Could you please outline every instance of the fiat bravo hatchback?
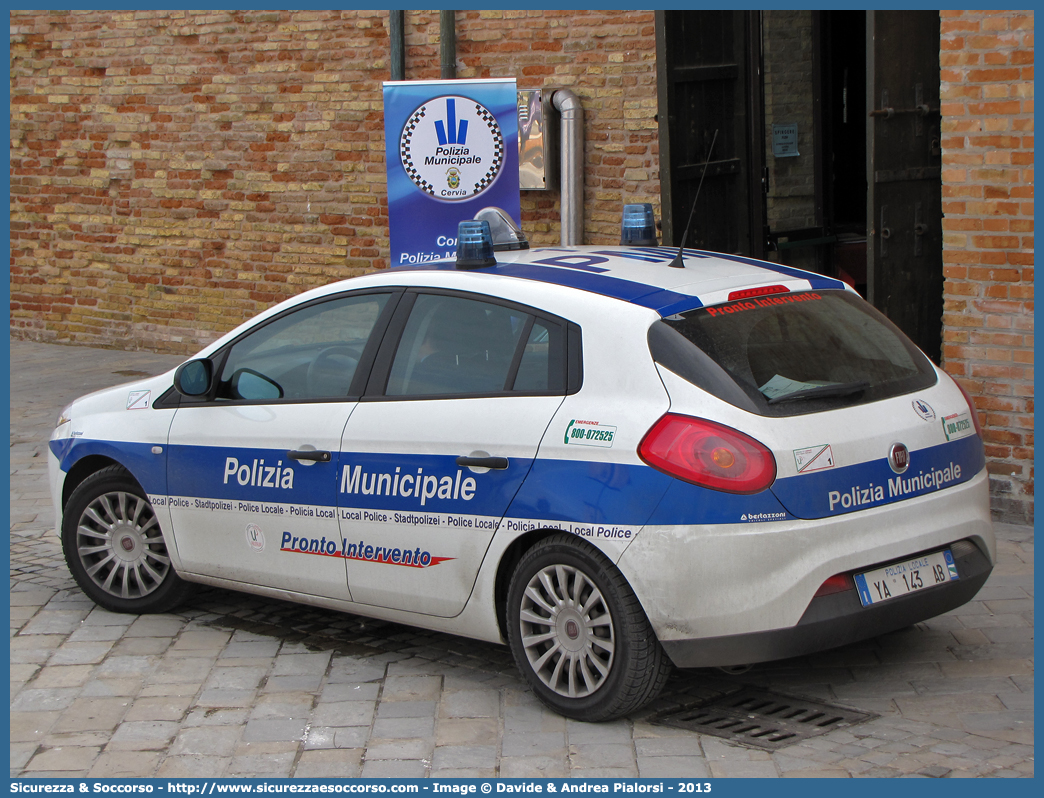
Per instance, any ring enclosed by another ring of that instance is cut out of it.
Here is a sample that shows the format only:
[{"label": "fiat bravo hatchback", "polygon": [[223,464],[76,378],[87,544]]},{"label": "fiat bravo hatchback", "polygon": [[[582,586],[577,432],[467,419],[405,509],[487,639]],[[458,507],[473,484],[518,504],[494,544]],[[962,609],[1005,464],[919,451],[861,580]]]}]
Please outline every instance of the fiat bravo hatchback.
[{"label": "fiat bravo hatchback", "polygon": [[989,576],[995,557],[981,432],[968,396],[886,319],[840,281],[774,264],[689,249],[674,268],[675,248],[623,247],[538,248],[388,270],[319,288],[277,305],[229,333],[171,373],[85,396],[63,410],[50,444],[50,477],[66,560],[81,589],[108,610],[138,613],[168,611],[184,597],[190,583],[203,583],[506,644],[537,696],[564,716],[601,721],[633,712],[657,695],[672,668],[738,665],[802,655],[877,635],[941,614],[968,601]]}]

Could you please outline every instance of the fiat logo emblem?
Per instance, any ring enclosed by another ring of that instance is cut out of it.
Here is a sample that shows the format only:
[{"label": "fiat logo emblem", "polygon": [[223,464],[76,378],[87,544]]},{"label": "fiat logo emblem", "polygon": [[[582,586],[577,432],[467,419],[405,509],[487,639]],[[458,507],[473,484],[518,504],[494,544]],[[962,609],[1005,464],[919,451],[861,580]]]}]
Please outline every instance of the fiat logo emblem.
[{"label": "fiat logo emblem", "polygon": [[888,458],[890,467],[895,473],[900,474],[904,473],[909,467],[910,463],[910,454],[908,449],[903,443],[896,443],[891,446]]},{"label": "fiat logo emblem", "polygon": [[565,631],[570,640],[575,640],[579,635],[579,626],[575,621],[569,620],[566,624]]}]

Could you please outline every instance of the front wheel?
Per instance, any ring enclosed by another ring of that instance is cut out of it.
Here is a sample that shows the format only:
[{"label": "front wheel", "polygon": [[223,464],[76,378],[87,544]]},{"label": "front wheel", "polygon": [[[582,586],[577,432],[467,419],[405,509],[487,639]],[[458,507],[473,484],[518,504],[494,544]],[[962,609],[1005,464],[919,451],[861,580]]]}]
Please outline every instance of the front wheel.
[{"label": "front wheel", "polygon": [[173,608],[187,596],[190,586],[178,577],[171,563],[156,515],[144,492],[127,471],[118,466],[110,466],[88,477],[74,490],[63,512],[62,541],[66,561],[74,578],[83,591],[98,605],[115,612],[146,613],[163,612]]},{"label": "front wheel", "polygon": [[523,556],[514,573],[508,591],[508,636],[514,658],[522,673],[542,701],[561,715],[585,721],[603,721],[619,718],[642,707],[658,695],[672,669],[641,606],[624,577],[597,548],[569,534],[557,534],[538,543]]}]

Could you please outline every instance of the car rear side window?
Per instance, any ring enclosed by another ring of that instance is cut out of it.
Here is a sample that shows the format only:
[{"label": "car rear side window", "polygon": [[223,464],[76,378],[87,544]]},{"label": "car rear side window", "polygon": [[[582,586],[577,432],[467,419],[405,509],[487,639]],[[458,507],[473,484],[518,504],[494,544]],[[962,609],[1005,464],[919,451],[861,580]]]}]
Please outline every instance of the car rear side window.
[{"label": "car rear side window", "polygon": [[565,374],[565,364],[561,361],[565,350],[564,330],[559,326],[535,319],[521,354],[519,367],[513,383],[513,391],[566,393],[563,378]]},{"label": "car rear side window", "polygon": [[936,383],[935,371],[926,357],[883,315],[848,291],[820,291],[761,296],[690,311],[666,318],[655,326],[670,328],[692,346],[688,348],[664,329],[650,330],[650,345],[655,359],[683,377],[736,406],[767,416],[788,416],[865,403],[922,389]]},{"label": "car rear side window", "polygon": [[470,396],[512,393],[564,394],[566,390],[566,331],[564,326],[536,316],[520,308],[450,294],[420,294],[413,305],[393,358],[384,394],[388,397],[436,396]]}]

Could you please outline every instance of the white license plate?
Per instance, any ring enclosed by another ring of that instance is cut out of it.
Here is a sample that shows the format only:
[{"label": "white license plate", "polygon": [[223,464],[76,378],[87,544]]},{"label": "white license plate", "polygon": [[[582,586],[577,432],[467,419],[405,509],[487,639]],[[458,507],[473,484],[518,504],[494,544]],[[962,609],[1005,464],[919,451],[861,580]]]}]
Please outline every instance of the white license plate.
[{"label": "white license plate", "polygon": [[862,605],[867,606],[885,601],[958,579],[958,572],[950,549],[930,553],[905,561],[893,563],[882,568],[855,575],[855,581]]}]

